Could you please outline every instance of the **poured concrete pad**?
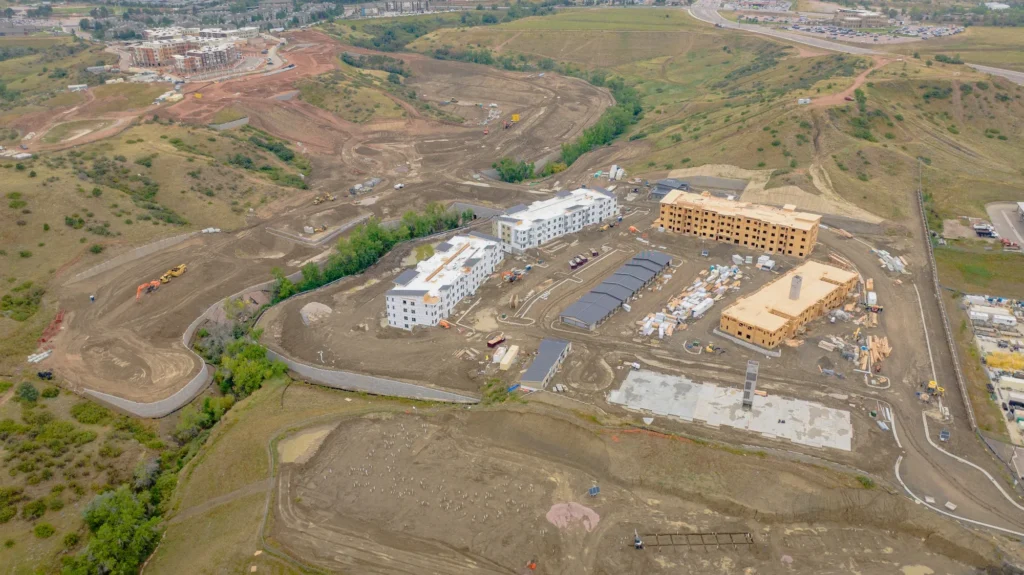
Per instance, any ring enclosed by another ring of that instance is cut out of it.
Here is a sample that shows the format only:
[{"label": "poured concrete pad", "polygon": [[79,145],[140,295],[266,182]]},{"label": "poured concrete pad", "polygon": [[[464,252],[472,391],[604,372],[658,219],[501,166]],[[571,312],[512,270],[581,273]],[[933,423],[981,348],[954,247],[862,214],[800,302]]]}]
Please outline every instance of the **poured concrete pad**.
[{"label": "poured concrete pad", "polygon": [[695,382],[684,378],[647,371],[634,371],[629,373],[621,387],[609,394],[608,401],[629,408],[677,418],[687,421],[699,421],[715,427],[724,426],[756,432],[771,438],[784,438],[799,444],[817,447],[827,447],[850,451],[853,431],[849,412],[830,408],[813,402],[776,396],[755,396],[752,411],[742,410],[742,390]]}]

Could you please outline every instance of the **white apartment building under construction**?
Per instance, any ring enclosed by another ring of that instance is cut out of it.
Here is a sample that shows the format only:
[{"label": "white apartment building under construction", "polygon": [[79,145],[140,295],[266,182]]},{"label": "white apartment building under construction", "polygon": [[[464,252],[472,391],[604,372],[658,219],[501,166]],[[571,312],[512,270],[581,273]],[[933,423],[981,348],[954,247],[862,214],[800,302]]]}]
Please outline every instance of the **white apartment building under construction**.
[{"label": "white apartment building under construction", "polygon": [[389,326],[411,331],[416,325],[434,326],[447,317],[456,304],[468,295],[472,295],[485,279],[493,273],[504,257],[497,238],[474,232],[464,235],[458,235],[436,246],[434,255],[400,274],[395,280],[395,287],[386,293],[386,308]]},{"label": "white apartment building under construction", "polygon": [[586,226],[599,223],[617,215],[618,211],[617,199],[612,192],[596,187],[559,192],[554,198],[535,202],[529,205],[520,205],[510,208],[493,222],[493,233],[501,242],[502,251],[518,254],[564,235],[580,231]]}]

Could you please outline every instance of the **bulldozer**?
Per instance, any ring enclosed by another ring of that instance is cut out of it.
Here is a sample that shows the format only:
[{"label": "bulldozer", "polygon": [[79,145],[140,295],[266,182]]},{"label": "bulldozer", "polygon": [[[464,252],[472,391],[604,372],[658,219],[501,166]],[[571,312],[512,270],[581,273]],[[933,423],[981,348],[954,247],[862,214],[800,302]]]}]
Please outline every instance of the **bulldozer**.
[{"label": "bulldozer", "polygon": [[160,283],[168,283],[172,278],[180,276],[186,272],[187,268],[186,264],[180,264],[172,268],[160,277]]},{"label": "bulldozer", "polygon": [[140,300],[143,293],[149,294],[157,290],[161,285],[161,280],[154,280],[149,282],[144,283],[138,286],[137,290],[136,299],[137,303]]}]

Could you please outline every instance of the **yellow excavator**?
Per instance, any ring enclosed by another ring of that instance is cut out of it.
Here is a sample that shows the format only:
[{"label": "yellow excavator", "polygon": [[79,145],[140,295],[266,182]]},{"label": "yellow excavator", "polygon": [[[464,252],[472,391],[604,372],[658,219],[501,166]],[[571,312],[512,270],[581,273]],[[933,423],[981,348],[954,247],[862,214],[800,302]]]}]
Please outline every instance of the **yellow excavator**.
[{"label": "yellow excavator", "polygon": [[944,396],[945,391],[943,387],[939,386],[936,381],[933,380],[928,382],[927,388],[928,392],[933,396]]},{"label": "yellow excavator", "polygon": [[162,283],[166,283],[170,282],[172,278],[181,276],[183,274],[188,270],[186,264],[181,264],[169,270],[161,276],[159,281]]}]

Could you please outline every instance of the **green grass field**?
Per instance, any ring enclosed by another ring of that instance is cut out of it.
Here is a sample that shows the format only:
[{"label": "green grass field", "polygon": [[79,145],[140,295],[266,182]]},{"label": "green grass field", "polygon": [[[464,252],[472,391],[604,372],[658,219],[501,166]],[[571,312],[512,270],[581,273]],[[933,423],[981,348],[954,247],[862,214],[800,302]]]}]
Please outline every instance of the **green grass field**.
[{"label": "green grass field", "polygon": [[91,89],[95,98],[94,102],[88,105],[87,112],[96,114],[144,108],[151,105],[156,97],[171,89],[170,84],[163,83],[143,84],[122,83],[97,86]]},{"label": "green grass field", "polygon": [[685,12],[675,9],[629,8],[617,9],[567,9],[550,16],[526,18],[497,26],[497,29],[556,31],[579,30],[636,31],[650,31],[667,32],[687,29],[692,30],[702,29],[706,26],[689,17]]},{"label": "green grass field", "polygon": [[888,51],[904,54],[909,56],[916,52],[923,58],[932,58],[938,54],[953,56],[959,54],[965,62],[1009,69],[1024,71],[1024,36],[1019,28],[995,27],[969,27],[966,32],[958,35],[907,44],[898,44],[886,47]]},{"label": "green grass field", "polygon": [[1017,253],[989,252],[978,246],[961,246],[936,248],[935,254],[943,286],[971,294],[983,294],[1020,299],[1024,297],[1024,255]]}]

